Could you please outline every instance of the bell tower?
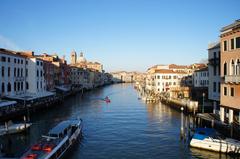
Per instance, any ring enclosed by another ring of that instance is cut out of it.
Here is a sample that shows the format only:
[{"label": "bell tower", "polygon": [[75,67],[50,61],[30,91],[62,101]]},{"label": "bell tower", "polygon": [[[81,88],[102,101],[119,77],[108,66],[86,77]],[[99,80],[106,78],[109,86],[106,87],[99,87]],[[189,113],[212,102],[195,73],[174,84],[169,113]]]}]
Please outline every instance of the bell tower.
[{"label": "bell tower", "polygon": [[76,64],[77,59],[77,55],[75,51],[72,51],[71,56],[71,64]]}]

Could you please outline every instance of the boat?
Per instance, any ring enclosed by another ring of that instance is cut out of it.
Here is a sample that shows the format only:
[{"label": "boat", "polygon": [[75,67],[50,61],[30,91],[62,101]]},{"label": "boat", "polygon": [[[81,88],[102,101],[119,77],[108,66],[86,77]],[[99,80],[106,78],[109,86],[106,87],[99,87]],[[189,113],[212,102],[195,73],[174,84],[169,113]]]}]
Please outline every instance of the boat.
[{"label": "boat", "polygon": [[4,127],[4,125],[1,125],[0,128],[0,136],[6,135],[9,134],[14,134],[23,132],[27,130],[32,124],[33,123],[12,123],[12,121],[8,121],[10,122],[6,122]]},{"label": "boat", "polygon": [[226,138],[215,130],[216,129],[208,128],[197,128],[190,142],[190,146],[192,147],[209,150],[212,151],[224,153],[235,153],[239,154],[240,152],[240,141],[230,138]]},{"label": "boat", "polygon": [[82,120],[80,119],[69,120],[63,121],[50,130],[47,134],[48,135],[43,135],[37,143],[33,145],[24,153],[22,157],[19,158],[24,159],[58,159],[62,157],[63,157],[64,153],[76,142],[80,135],[82,131]]}]

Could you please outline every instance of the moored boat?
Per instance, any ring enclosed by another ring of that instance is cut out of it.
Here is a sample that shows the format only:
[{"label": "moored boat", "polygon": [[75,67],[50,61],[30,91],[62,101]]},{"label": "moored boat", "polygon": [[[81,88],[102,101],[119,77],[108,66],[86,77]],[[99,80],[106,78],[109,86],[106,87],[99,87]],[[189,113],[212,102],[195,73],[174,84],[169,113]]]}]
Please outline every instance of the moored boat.
[{"label": "moored boat", "polygon": [[197,128],[190,142],[190,146],[193,147],[204,149],[212,151],[220,152],[225,153],[240,153],[240,141],[230,138],[226,138],[213,129],[209,128]]},{"label": "moored boat", "polygon": [[82,120],[76,120],[69,120],[63,121],[49,131],[47,135],[41,137],[41,138],[36,144],[32,145],[26,153],[25,152],[21,158],[22,159],[57,159],[61,158],[68,149],[76,142],[82,131]]},{"label": "moored boat", "polygon": [[33,123],[13,123],[10,121],[6,123],[5,122],[5,126],[3,125],[0,126],[0,136],[8,134],[11,134],[20,133],[27,130],[32,124]]}]

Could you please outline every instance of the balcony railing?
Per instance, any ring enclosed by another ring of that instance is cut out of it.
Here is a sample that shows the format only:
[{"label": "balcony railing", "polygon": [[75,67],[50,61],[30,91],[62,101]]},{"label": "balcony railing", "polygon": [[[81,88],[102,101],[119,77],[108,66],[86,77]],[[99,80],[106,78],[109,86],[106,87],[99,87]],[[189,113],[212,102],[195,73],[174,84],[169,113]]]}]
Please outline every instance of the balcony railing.
[{"label": "balcony railing", "polygon": [[240,75],[226,75],[225,78],[225,83],[233,83],[240,84]]},{"label": "balcony railing", "polygon": [[212,58],[208,60],[209,64],[212,65],[219,65],[219,61],[220,63],[219,58]]}]

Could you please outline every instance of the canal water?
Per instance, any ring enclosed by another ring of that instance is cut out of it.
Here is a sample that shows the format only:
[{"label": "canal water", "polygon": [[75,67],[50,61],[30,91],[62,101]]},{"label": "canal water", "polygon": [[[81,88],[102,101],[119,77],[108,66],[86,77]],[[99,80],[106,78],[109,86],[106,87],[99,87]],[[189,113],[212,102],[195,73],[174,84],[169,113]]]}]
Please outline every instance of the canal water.
[{"label": "canal water", "polygon": [[[54,126],[61,121],[66,119],[79,117],[83,119],[84,125],[83,136],[80,142],[73,147],[70,152],[67,153],[64,158],[69,159],[137,159],[142,158],[147,159],[170,158],[178,158],[182,159],[191,158],[231,158],[230,156],[222,155],[216,153],[190,148],[188,138],[186,141],[180,140],[180,135],[181,113],[161,103],[155,104],[147,104],[138,99],[138,94],[131,84],[115,84],[87,92],[82,95],[79,94],[66,99],[63,104],[42,111],[37,114],[31,115],[31,120],[34,124],[30,129],[30,133],[5,137],[0,139],[7,150],[9,155],[19,156],[31,145],[36,142],[41,135],[46,133]],[[112,102],[108,104],[101,100],[99,100],[108,95]]]}]

